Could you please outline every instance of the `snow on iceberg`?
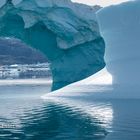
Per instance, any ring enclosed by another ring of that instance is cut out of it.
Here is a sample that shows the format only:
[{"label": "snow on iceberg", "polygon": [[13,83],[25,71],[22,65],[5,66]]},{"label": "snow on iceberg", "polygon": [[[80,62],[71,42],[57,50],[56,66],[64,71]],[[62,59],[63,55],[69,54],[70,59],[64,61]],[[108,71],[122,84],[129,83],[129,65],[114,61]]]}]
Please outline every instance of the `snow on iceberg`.
[{"label": "snow on iceberg", "polygon": [[140,83],[140,2],[139,0],[135,0],[135,1],[126,2],[119,5],[111,6],[102,9],[97,12],[97,18],[98,20],[101,33],[105,41],[106,47],[105,59],[107,64],[107,70],[112,74],[113,78],[113,83],[119,85],[139,85]]},{"label": "snow on iceberg", "polygon": [[[90,96],[92,99],[97,97],[97,94],[94,93],[101,93],[106,91],[107,93],[112,90],[112,76],[107,72],[106,68],[105,68],[93,75],[80,81],[76,82],[66,86],[65,87],[54,91],[49,93],[44,94],[41,98],[44,99],[54,99],[55,97],[58,98],[58,97],[63,98],[71,97],[72,98],[78,97],[80,100],[80,97],[85,97],[83,98]],[[108,94],[104,94],[105,96]],[[99,94],[98,94],[99,96],[101,95]],[[90,94],[87,94],[88,93]]]},{"label": "snow on iceberg", "polygon": [[5,0],[5,4],[0,8],[0,37],[14,37],[19,39],[31,46],[43,52],[48,58],[51,64],[51,68],[53,77],[53,81],[52,90],[56,90],[69,84],[83,79],[101,70],[105,66],[104,57],[105,46],[104,41],[99,32],[98,24],[96,20],[96,16],[95,12],[101,7],[90,7],[85,5],[73,3],[69,0],[19,0]]}]

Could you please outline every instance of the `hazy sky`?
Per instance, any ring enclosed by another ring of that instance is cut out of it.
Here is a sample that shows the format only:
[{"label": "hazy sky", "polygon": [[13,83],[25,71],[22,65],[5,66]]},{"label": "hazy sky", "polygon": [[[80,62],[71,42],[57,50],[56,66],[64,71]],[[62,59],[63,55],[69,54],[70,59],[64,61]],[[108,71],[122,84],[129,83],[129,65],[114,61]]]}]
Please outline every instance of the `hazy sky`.
[{"label": "hazy sky", "polygon": [[[129,0],[71,0],[75,2],[84,3],[90,5],[98,5],[96,4],[103,6],[103,7],[106,6],[114,4],[116,4],[127,1],[131,1]],[[0,6],[3,5],[6,0],[0,0]],[[21,1],[19,0],[12,0],[15,1]]]},{"label": "hazy sky", "polygon": [[108,6],[114,4],[118,4],[122,2],[129,1],[131,0],[71,0],[75,2],[84,3],[90,5],[96,5],[97,4],[103,6],[103,7]]}]

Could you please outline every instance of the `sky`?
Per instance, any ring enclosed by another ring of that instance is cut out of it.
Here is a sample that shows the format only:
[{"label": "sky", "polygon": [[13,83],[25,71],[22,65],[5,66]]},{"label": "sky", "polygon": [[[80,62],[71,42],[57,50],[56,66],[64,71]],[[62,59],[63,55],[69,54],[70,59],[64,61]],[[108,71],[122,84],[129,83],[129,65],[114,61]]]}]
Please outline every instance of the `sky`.
[{"label": "sky", "polygon": [[[108,6],[114,4],[118,4],[122,2],[129,1],[131,0],[73,0],[71,1],[76,2],[83,3],[89,5],[101,5],[103,7]],[[6,0],[0,0],[0,6],[4,4]],[[19,1],[17,0],[12,0],[15,1]]]},{"label": "sky", "polygon": [[101,5],[103,7],[108,6],[114,4],[118,4],[122,2],[131,1],[129,0],[73,0],[71,1],[76,2],[83,3],[89,5]]}]

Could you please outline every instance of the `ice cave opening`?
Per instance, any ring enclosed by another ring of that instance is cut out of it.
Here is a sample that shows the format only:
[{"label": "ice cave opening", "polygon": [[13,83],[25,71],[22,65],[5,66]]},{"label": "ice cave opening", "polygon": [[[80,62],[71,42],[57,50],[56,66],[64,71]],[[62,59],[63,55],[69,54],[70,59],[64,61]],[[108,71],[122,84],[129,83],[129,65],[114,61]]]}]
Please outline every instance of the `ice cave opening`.
[{"label": "ice cave opening", "polygon": [[[0,37],[12,37],[20,39],[28,45],[34,48],[38,49],[46,55],[50,63],[50,67],[52,72],[53,83],[52,86],[52,90],[56,90],[72,83],[79,81],[88,77],[96,73],[105,67],[104,56],[105,48],[105,44],[104,39],[101,37],[98,25],[95,12],[101,8],[98,6],[92,8],[89,6],[76,3],[73,3],[69,0],[65,1],[60,1],[58,0],[54,1],[48,0],[50,1],[29,1],[23,0],[17,4],[12,0],[5,3],[0,9],[1,16],[0,17]],[[84,9],[85,12],[81,13]],[[87,14],[90,12],[92,14]]]},{"label": "ice cave opening", "polygon": [[52,76],[49,63],[47,57],[40,51],[36,49],[31,47],[25,43],[21,40],[17,38],[11,37],[0,37],[0,55],[1,63],[0,61],[1,68],[0,79],[20,79],[18,80],[25,79],[34,79],[49,78],[52,82]]}]

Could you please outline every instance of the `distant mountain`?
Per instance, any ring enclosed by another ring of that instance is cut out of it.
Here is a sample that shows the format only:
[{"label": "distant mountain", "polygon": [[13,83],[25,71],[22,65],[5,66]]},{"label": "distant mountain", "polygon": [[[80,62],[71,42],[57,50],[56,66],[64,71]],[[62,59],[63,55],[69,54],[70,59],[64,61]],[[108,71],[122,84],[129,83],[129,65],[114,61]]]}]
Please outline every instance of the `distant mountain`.
[{"label": "distant mountain", "polygon": [[32,48],[26,45],[20,41],[16,39],[12,39],[8,38],[6,39],[0,38],[0,65],[4,65],[17,64],[29,64],[40,63],[47,62],[47,58],[40,52],[39,51]]}]

